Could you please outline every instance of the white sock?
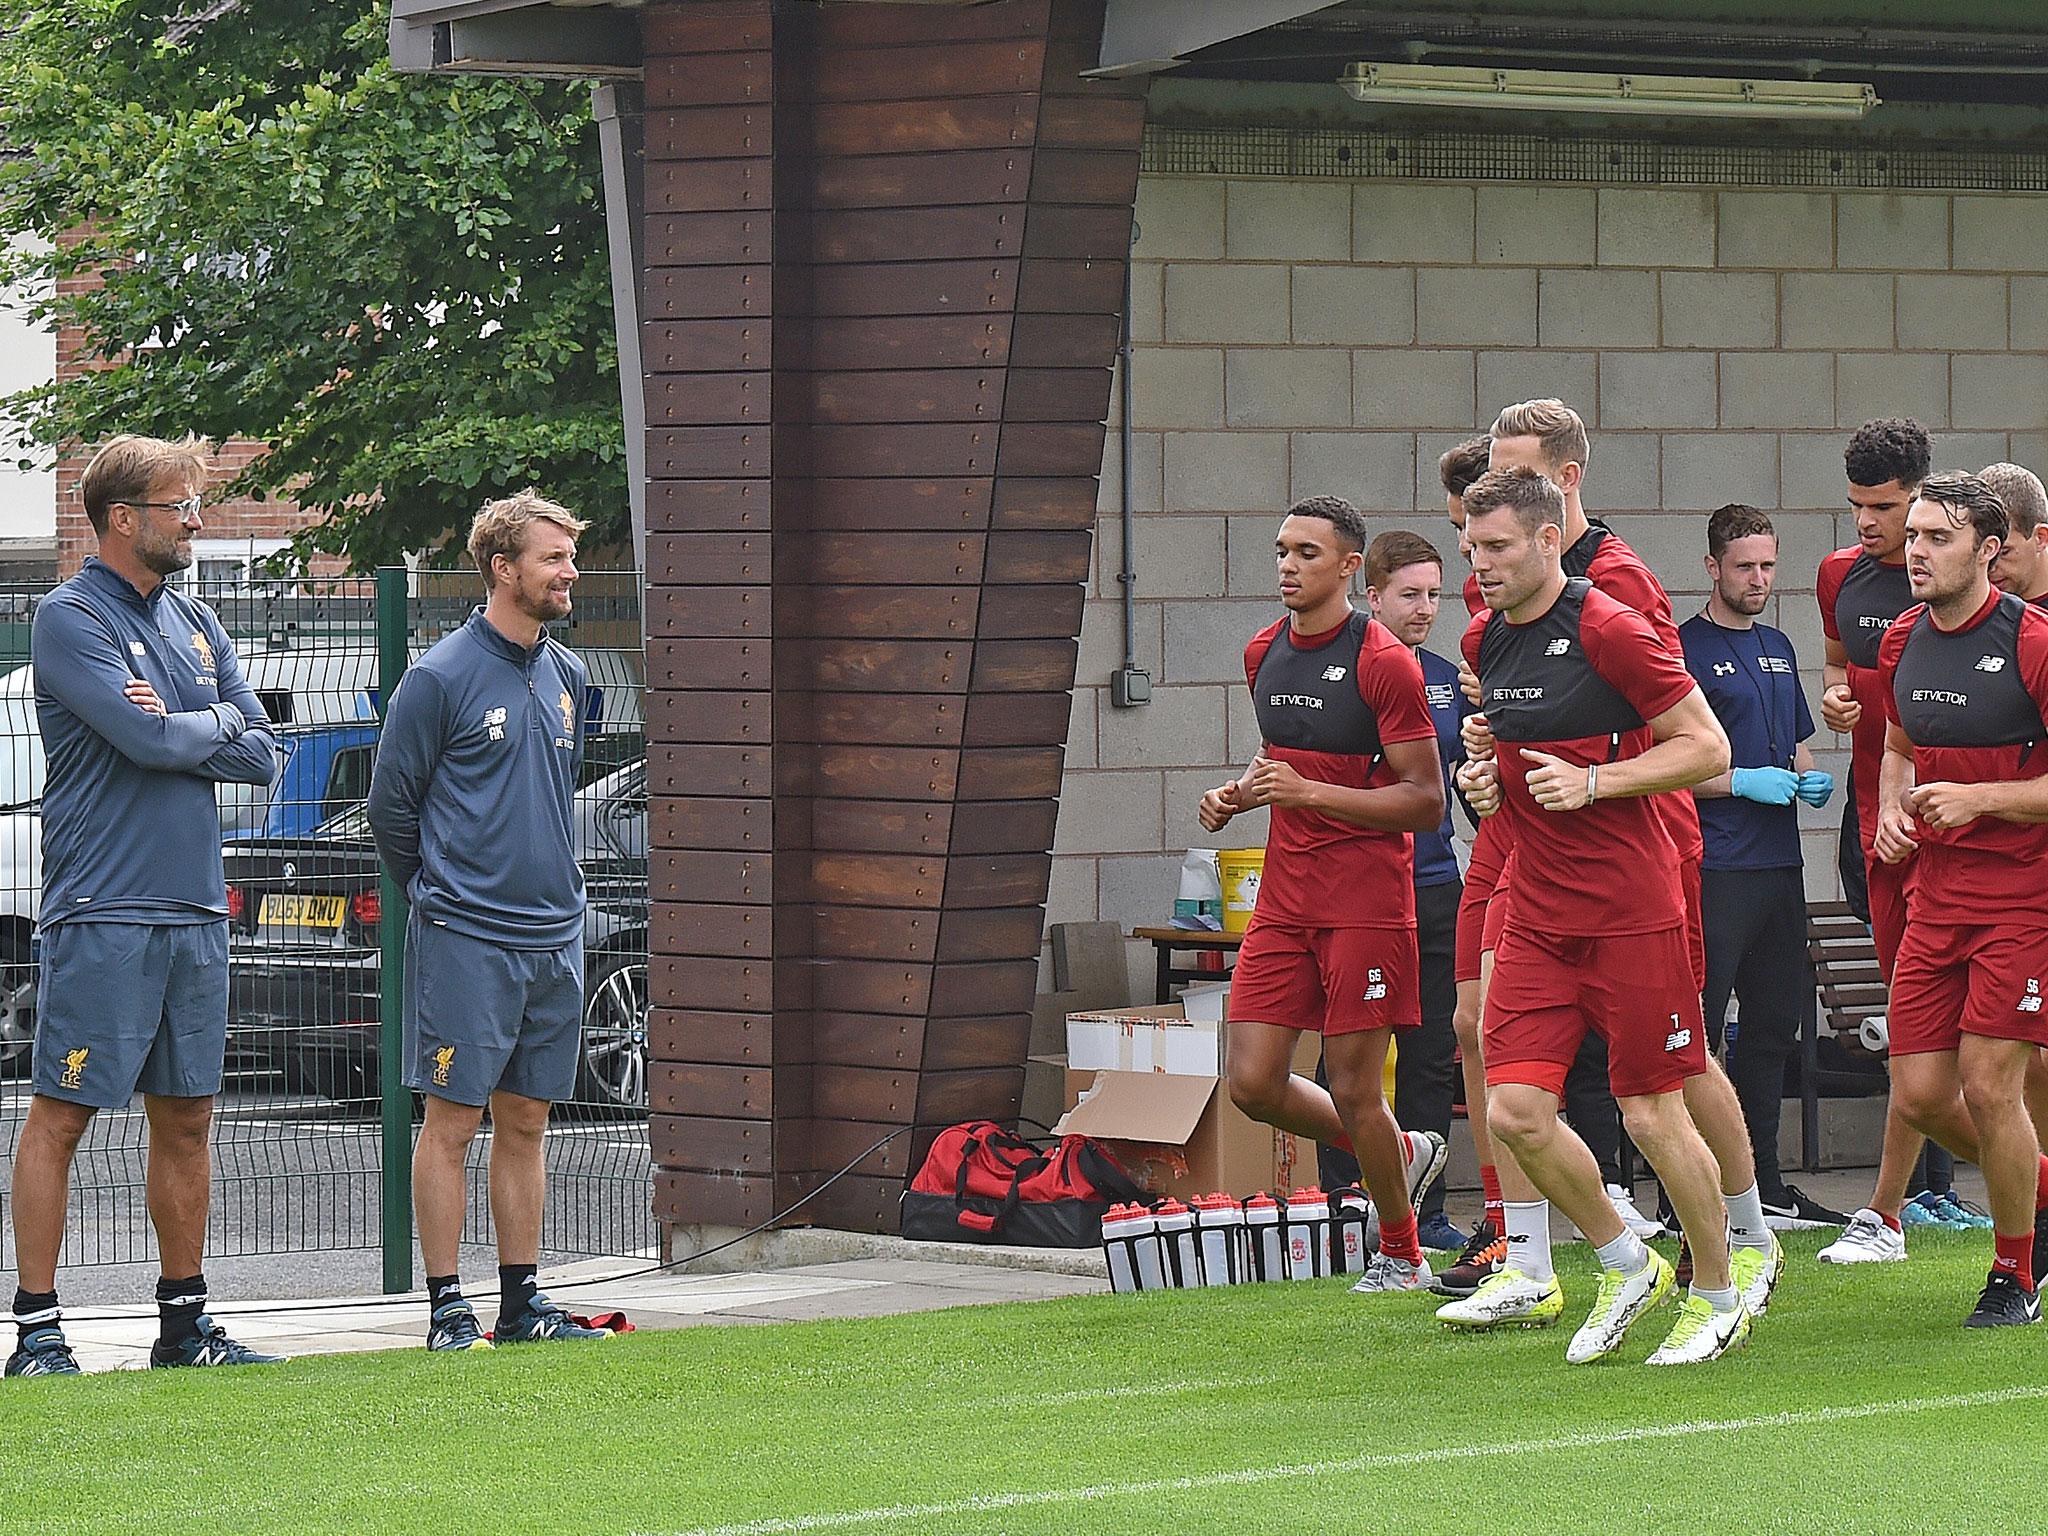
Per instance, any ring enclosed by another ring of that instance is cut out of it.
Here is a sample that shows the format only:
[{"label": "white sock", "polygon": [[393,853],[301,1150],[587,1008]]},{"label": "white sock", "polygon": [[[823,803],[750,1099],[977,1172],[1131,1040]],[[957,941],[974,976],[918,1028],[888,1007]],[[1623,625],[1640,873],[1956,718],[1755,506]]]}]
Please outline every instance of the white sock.
[{"label": "white sock", "polygon": [[1555,1277],[1551,1248],[1549,1201],[1539,1200],[1525,1203],[1507,1202],[1505,1206],[1507,1252],[1506,1267],[1516,1269],[1532,1280],[1542,1284]]},{"label": "white sock", "polygon": [[1739,1194],[1725,1195],[1730,1239],[1734,1247],[1769,1248],[1772,1238],[1764,1214],[1758,1185],[1753,1181],[1748,1189]]},{"label": "white sock", "polygon": [[1620,1236],[1594,1250],[1602,1268],[1628,1275],[1639,1274],[1648,1261],[1648,1250],[1642,1240],[1624,1226]]},{"label": "white sock", "polygon": [[1727,1313],[1735,1310],[1739,1303],[1738,1291],[1732,1286],[1719,1290],[1710,1290],[1694,1284],[1689,1289],[1689,1295],[1707,1301],[1717,1313]]}]

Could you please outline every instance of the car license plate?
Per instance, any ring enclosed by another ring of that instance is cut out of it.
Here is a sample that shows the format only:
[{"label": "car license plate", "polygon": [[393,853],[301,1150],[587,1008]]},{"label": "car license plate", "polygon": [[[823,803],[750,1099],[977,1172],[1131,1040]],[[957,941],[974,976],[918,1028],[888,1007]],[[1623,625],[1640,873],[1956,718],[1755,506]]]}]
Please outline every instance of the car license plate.
[{"label": "car license plate", "polygon": [[272,894],[264,896],[259,911],[259,925],[297,926],[336,931],[341,925],[345,902],[339,895],[294,895]]}]

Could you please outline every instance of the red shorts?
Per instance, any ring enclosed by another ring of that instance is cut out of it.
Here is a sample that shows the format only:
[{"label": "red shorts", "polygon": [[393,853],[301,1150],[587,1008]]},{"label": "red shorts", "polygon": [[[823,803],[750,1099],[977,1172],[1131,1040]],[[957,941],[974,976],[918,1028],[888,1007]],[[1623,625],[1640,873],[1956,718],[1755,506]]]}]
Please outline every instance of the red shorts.
[{"label": "red shorts", "polygon": [[1699,989],[1692,987],[1684,931],[1681,925],[1651,933],[1586,937],[1539,934],[1511,925],[1497,949],[1482,1039],[1487,1081],[1534,1085],[1562,1097],[1563,1084],[1589,1026],[1608,1043],[1610,1087],[1617,1098],[1669,1092],[1707,1068]]},{"label": "red shorts", "polygon": [[1903,937],[1893,968],[1887,1012],[1891,1056],[1957,1050],[1963,1033],[2048,1046],[2048,937],[2048,928],[2001,925],[1953,925],[1916,920]]},{"label": "red shorts", "polygon": [[1899,864],[1888,864],[1871,852],[1866,852],[1867,895],[1871,918],[1871,927],[1882,977],[1889,983],[1894,973],[1907,925],[1908,891],[1915,864],[1910,859]]},{"label": "red shorts", "polygon": [[1695,992],[1703,992],[1706,985],[1706,966],[1702,902],[1701,857],[1680,861],[1680,882],[1684,900],[1686,939]]},{"label": "red shorts", "polygon": [[[1482,833],[1473,846],[1472,858],[1467,870],[1457,920],[1454,962],[1454,981],[1462,982],[1479,980],[1481,954],[1494,946],[1488,937],[1488,924],[1497,908],[1504,917],[1506,903],[1492,901],[1503,877],[1506,859],[1501,850],[1503,835],[1497,832],[1490,836],[1482,825]],[[1498,939],[1498,928],[1491,929],[1491,938]]]},{"label": "red shorts", "polygon": [[1421,1017],[1416,929],[1357,927],[1311,929],[1258,921],[1255,917],[1241,948],[1231,980],[1228,1009],[1230,1021],[1264,1023],[1331,1036],[1382,1028],[1418,1028]]}]

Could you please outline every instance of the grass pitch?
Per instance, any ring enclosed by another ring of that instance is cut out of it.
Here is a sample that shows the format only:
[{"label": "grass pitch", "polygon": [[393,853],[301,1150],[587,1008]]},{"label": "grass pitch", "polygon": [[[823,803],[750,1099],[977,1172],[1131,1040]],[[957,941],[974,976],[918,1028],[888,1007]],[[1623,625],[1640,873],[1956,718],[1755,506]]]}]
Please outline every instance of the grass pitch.
[{"label": "grass pitch", "polygon": [[1819,1236],[1794,1238],[1787,1277],[1747,1351],[1706,1367],[1651,1372],[1639,1364],[1670,1324],[1668,1306],[1643,1321],[1619,1362],[1567,1368],[1562,1349],[1594,1294],[1586,1249],[1560,1249],[1568,1315],[1554,1329],[1468,1337],[1439,1328],[1424,1297],[1351,1298],[1340,1281],[996,1306],[860,1321],[696,1329],[447,1359],[417,1350],[302,1361],[274,1370],[132,1374],[7,1383],[1,1393],[0,1530],[47,1533],[371,1532],[384,1536],[856,1533],[1287,1532],[1624,1532],[1666,1530],[2002,1533],[2037,1528],[2048,1471],[2048,1326],[1972,1333],[1959,1328],[1991,1258],[1988,1234],[1915,1234],[1908,1264],[1832,1269],[1813,1262]]}]

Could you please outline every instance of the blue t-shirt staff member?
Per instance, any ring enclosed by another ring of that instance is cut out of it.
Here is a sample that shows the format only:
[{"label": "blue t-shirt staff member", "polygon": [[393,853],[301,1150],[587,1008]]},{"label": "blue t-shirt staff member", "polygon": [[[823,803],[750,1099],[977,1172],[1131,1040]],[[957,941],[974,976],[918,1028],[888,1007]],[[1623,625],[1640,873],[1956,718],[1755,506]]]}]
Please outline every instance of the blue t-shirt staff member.
[{"label": "blue t-shirt staff member", "polygon": [[[1396,1052],[1394,1112],[1404,1129],[1433,1131],[1448,1140],[1453,1109],[1457,1043],[1453,1022],[1456,1005],[1455,958],[1456,923],[1464,885],[1452,840],[1452,771],[1465,757],[1459,727],[1476,708],[1463,696],[1455,663],[1423,648],[1441,606],[1443,556],[1425,537],[1403,530],[1381,534],[1368,549],[1361,571],[1370,614],[1416,652],[1445,775],[1446,809],[1439,829],[1412,834],[1422,1026],[1400,1038]],[[1467,1238],[1444,1213],[1443,1180],[1432,1182],[1416,1208],[1421,1242],[1429,1250],[1458,1250]],[[1326,1188],[1357,1181],[1357,1162],[1340,1148],[1319,1148],[1319,1170]]]},{"label": "blue t-shirt staff member", "polygon": [[1714,588],[1704,611],[1679,628],[1685,660],[1732,744],[1732,769],[1694,788],[1703,832],[1702,899],[1707,978],[1701,1005],[1716,1050],[1731,992],[1739,1006],[1738,1031],[1727,1066],[1751,1135],[1765,1217],[1774,1229],[1801,1229],[1843,1225],[1849,1219],[1783,1182],[1776,1158],[1785,1063],[1814,1004],[1814,978],[1806,945],[1805,891],[1796,803],[1824,806],[1833,792],[1833,777],[1816,769],[1806,741],[1814,731],[1791,642],[1783,632],[1756,620],[1771,598],[1779,545],[1771,519],[1754,507],[1730,503],[1708,518],[1706,570]]},{"label": "blue t-shirt staff member", "polygon": [[536,1287],[545,1182],[543,1139],[551,1104],[573,1093],[580,1054],[585,893],[575,849],[573,800],[584,750],[585,667],[543,627],[570,614],[577,537],[588,524],[531,490],[486,505],[473,520],[467,547],[485,581],[486,603],[410,668],[390,699],[367,809],[382,860],[410,900],[404,1014],[405,1082],[425,1096],[425,1116],[415,1155],[413,1194],[429,1293],[431,1350],[490,1348],[458,1281],[458,1243],[465,1207],[465,1155],[488,1104],[493,1124],[489,1175],[500,1265],[499,1343],[607,1336],[577,1324]]},{"label": "blue t-shirt staff member", "polygon": [[140,1088],[149,1127],[149,1211],[160,1248],[158,1367],[276,1362],[232,1341],[207,1315],[202,1260],[210,1187],[208,1138],[213,1100],[222,1084],[228,1001],[228,914],[214,785],[223,782],[269,785],[278,769],[272,730],[212,609],[164,584],[191,565],[208,467],[202,444],[123,435],[106,444],[82,475],[81,494],[99,553],[38,605],[32,635],[35,700],[47,764],[41,811],[43,882],[34,1093],[15,1157],[11,1190],[20,1287],[13,1302],[19,1341],[6,1375],[74,1374],[79,1368],[63,1337],[54,1276],[65,1222],[69,1171],[79,1141],[96,1111],[126,1105]]}]

